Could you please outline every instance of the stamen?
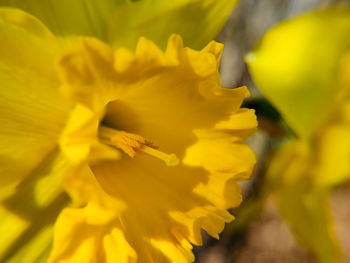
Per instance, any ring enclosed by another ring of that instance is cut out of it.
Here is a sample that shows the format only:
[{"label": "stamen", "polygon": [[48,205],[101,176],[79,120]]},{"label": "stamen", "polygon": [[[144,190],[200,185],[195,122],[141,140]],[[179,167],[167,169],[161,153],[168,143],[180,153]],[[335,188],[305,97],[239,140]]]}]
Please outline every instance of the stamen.
[{"label": "stamen", "polygon": [[145,145],[141,148],[141,151],[157,158],[163,160],[166,164],[168,166],[176,166],[178,165],[180,161],[179,160],[175,154],[167,154],[158,150]]},{"label": "stamen", "polygon": [[136,153],[141,152],[148,154],[165,162],[167,166],[177,166],[180,162],[175,154],[168,154],[158,150],[154,147],[152,143],[146,140],[142,136],[135,134],[126,132],[114,129],[101,125],[99,128],[99,140],[103,143],[120,149],[132,158],[135,157]]}]

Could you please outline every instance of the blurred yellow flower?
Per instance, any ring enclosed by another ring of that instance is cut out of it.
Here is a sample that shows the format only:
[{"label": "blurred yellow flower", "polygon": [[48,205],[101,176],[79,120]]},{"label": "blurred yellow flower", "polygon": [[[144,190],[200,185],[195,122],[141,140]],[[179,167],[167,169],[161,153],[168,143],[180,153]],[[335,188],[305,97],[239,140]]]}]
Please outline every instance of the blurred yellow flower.
[{"label": "blurred yellow flower", "polygon": [[[2,39],[0,53],[0,113],[2,124],[0,128],[1,156],[0,178],[8,201],[14,196],[13,187],[19,184],[30,186],[35,204],[41,209],[39,216],[26,218],[21,215],[22,206],[10,205],[7,201],[1,211],[1,227],[8,228],[0,246],[0,259],[15,254],[7,251],[9,244],[29,261],[46,260],[42,254],[49,253],[49,262],[193,262],[192,244],[201,245],[201,228],[215,238],[234,217],[226,210],[240,205],[241,197],[238,181],[249,178],[255,163],[255,155],[243,141],[255,131],[257,124],[253,110],[240,108],[242,100],[250,94],[245,87],[232,90],[221,88],[218,66],[223,46],[213,41],[200,51],[184,48],[180,35],[171,35],[165,53],[147,38],[139,38],[135,53],[123,48],[114,49],[96,38],[82,37],[64,47],[41,22],[24,12],[12,9],[0,9],[0,34]],[[55,224],[53,247],[49,252],[50,232],[45,230],[31,241],[28,227],[35,222],[43,222],[49,207],[60,209],[54,200],[60,200],[62,188],[70,195],[73,204],[61,212]]]},{"label": "blurred yellow flower", "polygon": [[280,23],[267,32],[261,41],[251,53],[247,55],[247,61],[254,80],[265,95],[276,107],[296,134],[298,138],[293,138],[285,145],[276,151],[268,172],[269,179],[275,187],[270,189],[278,203],[281,214],[291,227],[298,240],[315,254],[320,262],[341,262],[340,250],[334,230],[328,199],[332,187],[348,181],[350,177],[350,70],[350,34],[350,8],[330,8],[317,11]]}]

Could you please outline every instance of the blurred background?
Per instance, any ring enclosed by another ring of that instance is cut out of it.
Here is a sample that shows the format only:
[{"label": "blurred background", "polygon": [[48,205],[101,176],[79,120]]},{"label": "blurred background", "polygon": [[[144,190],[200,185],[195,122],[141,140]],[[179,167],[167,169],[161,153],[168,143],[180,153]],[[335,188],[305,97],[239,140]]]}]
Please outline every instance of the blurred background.
[{"label": "blurred background", "polygon": [[[244,62],[244,57],[271,26],[286,19],[295,17],[306,12],[326,8],[332,6],[344,5],[349,6],[350,0],[241,0],[232,13],[226,25],[218,36],[217,41],[225,44],[221,67],[223,87],[233,88],[244,85],[248,87],[251,92],[251,96],[246,102],[244,106],[256,109],[260,128],[253,137],[249,139],[249,143],[257,154],[259,162],[252,180],[242,184],[243,188],[244,201],[240,208],[231,212],[236,216],[236,220],[227,226],[221,235],[219,241],[209,237],[203,232],[206,241],[205,246],[195,249],[196,258],[198,263],[222,263],[235,262],[240,263],[257,262],[281,262],[285,263],[298,262],[318,262],[311,252],[299,245],[286,222],[281,219],[275,202],[264,187],[264,178],[267,166],[274,148],[282,140],[285,131],[275,124],[281,122],[281,117],[277,110],[268,102],[257,88],[249,73],[247,66]],[[335,231],[340,244],[344,262],[350,262],[350,184],[346,183],[334,188],[331,193],[330,200],[331,213],[334,219]]]}]

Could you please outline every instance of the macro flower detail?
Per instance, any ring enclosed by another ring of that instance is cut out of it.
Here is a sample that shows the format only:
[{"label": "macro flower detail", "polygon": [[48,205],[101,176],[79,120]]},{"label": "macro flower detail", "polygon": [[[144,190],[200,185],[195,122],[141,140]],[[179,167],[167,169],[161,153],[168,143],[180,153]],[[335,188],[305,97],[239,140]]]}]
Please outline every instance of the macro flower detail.
[{"label": "macro flower detail", "polygon": [[[1,51],[1,77],[6,76],[6,84],[2,85],[0,99],[4,103],[0,113],[6,125],[0,128],[1,141],[14,142],[13,150],[6,155],[6,149],[0,152],[11,160],[1,173],[2,181],[9,175],[4,173],[12,170],[15,175],[8,184],[15,185],[26,177],[52,151],[57,152],[57,161],[66,163],[62,172],[62,187],[70,196],[72,204],[61,212],[55,224],[53,246],[48,262],[193,262],[192,245],[202,245],[201,228],[217,239],[225,224],[234,218],[227,210],[240,204],[242,198],[238,181],[250,178],[255,162],[255,156],[243,140],[255,132],[257,124],[253,110],[240,108],[242,101],[250,94],[246,88],[222,89],[218,67],[223,46],[213,41],[200,51],[184,47],[180,36],[172,35],[164,52],[146,38],[139,39],[135,52],[122,48],[114,50],[107,44],[93,37],[78,37],[68,44],[58,40],[35,18],[17,10],[1,9],[0,33],[6,41],[0,45],[8,47],[7,52]],[[32,154],[22,167],[11,167],[21,159],[16,152],[24,144],[26,152]],[[16,129],[21,131],[11,136]],[[21,124],[28,124],[23,130]]]}]

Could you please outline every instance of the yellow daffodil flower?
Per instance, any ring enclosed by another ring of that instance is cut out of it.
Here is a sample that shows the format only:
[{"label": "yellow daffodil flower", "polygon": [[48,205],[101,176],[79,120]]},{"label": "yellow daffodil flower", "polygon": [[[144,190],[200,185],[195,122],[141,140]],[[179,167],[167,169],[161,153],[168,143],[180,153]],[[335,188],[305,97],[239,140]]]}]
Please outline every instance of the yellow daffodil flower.
[{"label": "yellow daffodil flower", "polygon": [[273,193],[277,201],[282,216],[290,225],[292,230],[302,245],[314,252],[320,262],[341,262],[340,250],[333,227],[331,214],[329,210],[328,197],[332,187],[350,179],[350,96],[350,58],[349,54],[350,46],[350,10],[346,8],[331,8],[314,12],[284,22],[270,29],[254,50],[246,56],[251,73],[258,86],[277,108],[298,137],[293,139],[286,145],[277,151],[268,172],[269,178],[274,186]]},{"label": "yellow daffodil flower", "polygon": [[[223,46],[213,41],[200,51],[184,47],[180,35],[172,35],[164,52],[151,41],[141,36],[134,51],[124,48],[114,48],[97,38],[84,36],[75,36],[75,40],[66,42],[52,34],[38,19],[22,11],[2,8],[0,12],[0,106],[0,148],[2,200],[0,229],[3,234],[0,249],[0,259],[9,262],[62,262],[193,262],[192,245],[202,245],[201,228],[217,239],[226,224],[235,218],[226,210],[240,204],[242,198],[237,182],[249,178],[255,163],[255,156],[243,140],[255,131],[257,124],[253,110],[240,108],[242,101],[250,94],[246,88],[226,89],[221,87],[218,66]],[[51,225],[55,221],[53,243],[51,248]],[[69,202],[64,192],[70,196]]]}]

